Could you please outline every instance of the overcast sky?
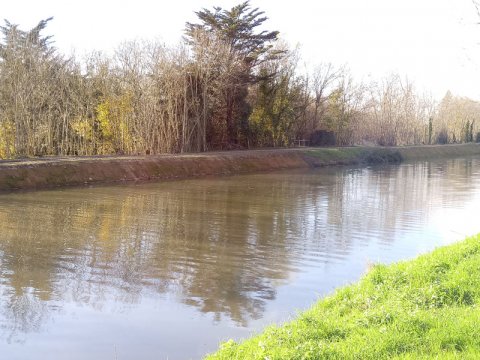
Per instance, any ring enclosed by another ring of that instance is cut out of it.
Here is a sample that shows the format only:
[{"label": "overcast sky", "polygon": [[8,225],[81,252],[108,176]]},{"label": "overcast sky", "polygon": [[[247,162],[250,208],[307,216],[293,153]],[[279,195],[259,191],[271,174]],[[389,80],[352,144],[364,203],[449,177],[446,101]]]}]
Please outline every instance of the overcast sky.
[{"label": "overcast sky", "polygon": [[[471,0],[302,0],[290,1],[268,0],[252,0],[251,4],[265,11],[269,18],[266,28],[280,31],[282,37],[293,46],[300,43],[302,56],[309,65],[321,62],[331,62],[339,65],[347,63],[356,79],[378,78],[394,71],[407,76],[417,84],[419,90],[430,90],[435,97],[441,98],[449,88],[455,94],[480,100],[480,19]],[[151,1],[147,0],[123,1],[84,0],[80,1],[52,0],[36,0],[8,1],[4,0],[0,8],[0,17],[21,25],[25,29],[31,28],[41,19],[54,16],[45,33],[54,36],[55,44],[62,52],[69,53],[74,50],[78,54],[93,50],[101,50],[109,52],[122,41],[137,38],[159,38],[170,44],[180,40],[185,22],[195,20],[194,11],[204,7],[210,8],[215,5],[228,9],[239,2],[228,0],[203,0]]]}]

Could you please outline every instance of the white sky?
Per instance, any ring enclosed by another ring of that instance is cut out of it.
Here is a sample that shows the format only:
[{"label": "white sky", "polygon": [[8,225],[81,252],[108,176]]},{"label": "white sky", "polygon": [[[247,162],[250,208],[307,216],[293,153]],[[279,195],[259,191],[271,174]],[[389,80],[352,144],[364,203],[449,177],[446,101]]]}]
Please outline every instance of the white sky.
[{"label": "white sky", "polygon": [[[441,98],[449,88],[456,95],[480,99],[480,19],[471,0],[299,0],[294,1],[268,0],[251,0],[251,4],[265,11],[269,19],[266,23],[266,28],[280,31],[282,37],[293,46],[300,44],[303,57],[310,66],[320,62],[331,62],[338,65],[348,64],[354,76],[358,79],[376,78],[395,72],[406,75],[417,84],[419,91],[428,90],[437,98]],[[66,53],[74,52],[81,54],[86,51],[101,50],[109,52],[122,41],[137,38],[159,38],[168,43],[176,43],[180,38],[186,21],[195,21],[194,11],[204,7],[211,8],[214,4],[227,9],[241,1],[227,0],[188,0],[166,1],[134,0],[101,1],[32,0],[14,1],[3,0],[0,9],[0,19],[5,18],[25,29],[31,28],[41,19],[54,16],[44,34],[53,35],[57,48]]]}]

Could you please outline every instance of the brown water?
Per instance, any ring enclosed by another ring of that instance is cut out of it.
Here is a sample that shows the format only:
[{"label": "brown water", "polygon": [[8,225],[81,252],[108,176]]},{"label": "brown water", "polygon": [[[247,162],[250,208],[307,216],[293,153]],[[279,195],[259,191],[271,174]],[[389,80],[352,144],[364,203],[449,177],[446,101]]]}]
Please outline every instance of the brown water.
[{"label": "brown water", "polygon": [[5,359],[196,359],[216,349],[220,341],[230,338],[241,339],[271,323],[287,320],[335,287],[357,280],[371,262],[390,262],[411,257],[480,231],[480,157],[369,168],[332,168],[152,184],[32,192],[0,195],[0,358]]}]

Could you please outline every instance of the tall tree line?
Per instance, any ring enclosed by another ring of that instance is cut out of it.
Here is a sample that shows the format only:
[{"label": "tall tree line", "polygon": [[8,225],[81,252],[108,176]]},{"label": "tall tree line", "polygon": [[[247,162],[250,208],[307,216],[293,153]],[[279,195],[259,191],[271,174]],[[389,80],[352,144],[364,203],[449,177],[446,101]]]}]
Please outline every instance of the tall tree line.
[{"label": "tall tree line", "polygon": [[413,83],[395,74],[381,81],[365,83],[356,82],[346,67],[329,64],[320,64],[310,71],[302,68],[298,49],[291,49],[279,39],[279,31],[264,30],[267,16],[247,1],[228,9],[216,8],[197,11],[197,23],[186,23],[184,40],[173,47],[156,42],[136,41],[122,43],[111,57],[95,52],[82,61],[60,54],[52,43],[52,37],[43,35],[51,18],[40,21],[33,29],[26,31],[7,21],[0,28],[2,38],[0,42],[0,158],[51,155],[140,154],[196,152],[218,149],[234,149],[292,145],[298,139],[312,140],[313,144],[352,145],[356,144],[401,145],[480,141],[479,125],[480,103],[469,99],[456,97],[449,93],[438,104],[429,96],[418,95]]}]

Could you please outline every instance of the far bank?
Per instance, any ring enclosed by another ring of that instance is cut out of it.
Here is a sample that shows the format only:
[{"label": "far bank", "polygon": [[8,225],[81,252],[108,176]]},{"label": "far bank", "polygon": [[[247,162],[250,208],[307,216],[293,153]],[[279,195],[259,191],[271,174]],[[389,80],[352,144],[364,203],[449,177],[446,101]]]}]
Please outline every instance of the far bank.
[{"label": "far bank", "polygon": [[342,165],[392,163],[439,158],[480,155],[480,144],[465,144],[399,147],[355,147],[333,148],[308,148],[253,150],[174,155],[142,156],[57,157],[50,157],[0,161],[0,191],[28,190],[113,183],[117,182],[156,181],[212,176],[231,175],[288,169]]}]

